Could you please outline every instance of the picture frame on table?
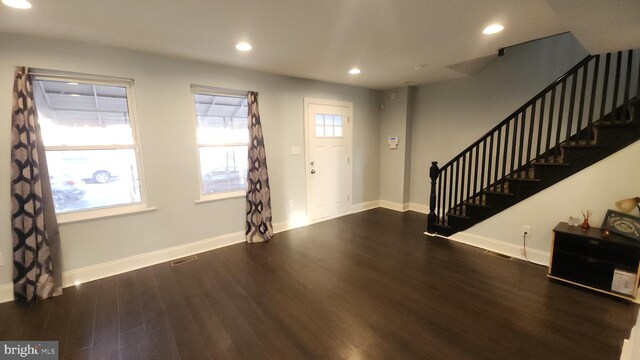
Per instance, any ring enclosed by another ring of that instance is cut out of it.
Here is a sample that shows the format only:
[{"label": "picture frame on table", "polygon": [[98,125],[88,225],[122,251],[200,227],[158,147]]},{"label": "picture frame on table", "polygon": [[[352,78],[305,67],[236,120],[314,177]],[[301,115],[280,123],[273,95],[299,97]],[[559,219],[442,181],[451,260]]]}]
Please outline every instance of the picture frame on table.
[{"label": "picture frame on table", "polygon": [[606,214],[601,228],[609,231],[609,232],[624,236],[640,242],[640,217],[635,216],[628,214],[609,209]]}]

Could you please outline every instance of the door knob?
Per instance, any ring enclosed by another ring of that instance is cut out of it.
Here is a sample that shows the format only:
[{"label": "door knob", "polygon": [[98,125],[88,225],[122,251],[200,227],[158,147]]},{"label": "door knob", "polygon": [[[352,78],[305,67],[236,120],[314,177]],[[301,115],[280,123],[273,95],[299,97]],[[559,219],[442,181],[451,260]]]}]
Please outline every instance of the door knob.
[{"label": "door knob", "polygon": [[317,172],[315,170],[311,170],[311,174],[315,174]]}]

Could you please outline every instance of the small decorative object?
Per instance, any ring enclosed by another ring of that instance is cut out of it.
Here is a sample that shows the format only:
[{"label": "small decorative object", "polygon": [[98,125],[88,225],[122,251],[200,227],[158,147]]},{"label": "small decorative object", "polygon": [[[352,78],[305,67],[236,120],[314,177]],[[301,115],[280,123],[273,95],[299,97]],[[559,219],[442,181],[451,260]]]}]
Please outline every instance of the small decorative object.
[{"label": "small decorative object", "polygon": [[634,197],[636,198],[631,198],[618,201],[615,204],[616,208],[620,211],[625,213],[629,213],[633,211],[634,208],[637,208],[640,216],[640,197]]},{"label": "small decorative object", "polygon": [[640,217],[638,217],[613,210],[609,209],[606,214],[605,218],[601,227],[611,232],[640,241]]},{"label": "small decorative object", "polygon": [[584,211],[581,211],[583,216],[584,220],[580,226],[583,230],[587,230],[590,228],[589,219],[589,218],[592,214],[591,210],[587,210],[586,215]]},{"label": "small decorative object", "polygon": [[580,220],[581,219],[570,216],[569,219],[568,224],[572,226],[578,226],[580,222],[579,222]]},{"label": "small decorative object", "polygon": [[608,229],[603,229],[602,232],[603,237],[604,237],[608,238],[610,235],[610,233]]}]

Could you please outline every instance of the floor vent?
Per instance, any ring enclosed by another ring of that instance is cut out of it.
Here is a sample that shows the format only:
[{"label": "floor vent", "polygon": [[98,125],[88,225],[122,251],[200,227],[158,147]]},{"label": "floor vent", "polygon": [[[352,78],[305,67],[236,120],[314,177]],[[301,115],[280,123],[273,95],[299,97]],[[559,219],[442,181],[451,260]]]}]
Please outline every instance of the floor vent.
[{"label": "floor vent", "polygon": [[489,250],[485,250],[485,253],[489,255],[490,255],[504,259],[508,260],[512,260],[513,258],[509,256],[502,254],[494,252]]},{"label": "floor vent", "polygon": [[194,255],[195,256],[191,256],[183,258],[178,259],[171,261],[171,266],[176,266],[184,264],[190,262],[198,260],[198,257]]}]

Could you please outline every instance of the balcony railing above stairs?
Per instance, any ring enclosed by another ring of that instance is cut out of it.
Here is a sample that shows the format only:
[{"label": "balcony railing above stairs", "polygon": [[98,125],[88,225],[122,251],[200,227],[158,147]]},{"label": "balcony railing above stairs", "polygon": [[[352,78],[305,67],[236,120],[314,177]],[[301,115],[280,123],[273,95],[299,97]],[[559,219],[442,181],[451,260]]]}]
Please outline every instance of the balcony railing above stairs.
[{"label": "balcony railing above stairs", "polygon": [[506,192],[507,180],[511,178],[526,178],[531,176],[533,162],[555,163],[559,161],[561,145],[589,146],[595,142],[594,125],[638,119],[637,108],[629,105],[640,98],[640,71],[639,50],[630,50],[600,55],[588,56],[552,83],[483,136],[440,168],[435,160],[430,169],[431,188],[427,232],[436,233],[436,225],[447,226],[449,214],[461,214],[465,203],[481,204],[483,192]]}]

